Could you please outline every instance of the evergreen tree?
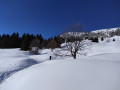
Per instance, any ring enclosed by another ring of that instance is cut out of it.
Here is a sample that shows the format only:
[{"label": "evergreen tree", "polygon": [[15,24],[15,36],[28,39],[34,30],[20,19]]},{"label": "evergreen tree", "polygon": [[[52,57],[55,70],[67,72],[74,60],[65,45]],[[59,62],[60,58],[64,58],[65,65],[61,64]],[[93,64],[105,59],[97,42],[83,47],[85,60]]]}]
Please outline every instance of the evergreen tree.
[{"label": "evergreen tree", "polygon": [[40,44],[40,48],[47,48],[48,42],[48,40],[43,40],[42,44]]},{"label": "evergreen tree", "polygon": [[1,42],[2,38],[1,40],[1,34],[0,37],[0,49],[1,47]]},{"label": "evergreen tree", "polygon": [[11,48],[19,48],[21,44],[21,38],[19,38],[19,33],[17,32],[18,33],[13,33],[11,36]]},{"label": "evergreen tree", "polygon": [[[2,37],[0,34],[0,48],[21,48],[21,50],[29,50],[29,46],[31,41],[34,39],[38,38],[40,42],[41,45],[43,41],[43,38],[41,34],[39,36],[39,34],[35,36],[36,35],[30,34],[32,35],[28,34],[25,34],[25,33],[21,36],[23,37],[20,37],[18,31],[17,33],[13,33],[12,35],[7,34],[3,34]],[[45,43],[47,42],[46,40]]]},{"label": "evergreen tree", "polygon": [[24,51],[29,50],[30,42],[32,41],[30,36],[31,35],[27,34],[21,44],[21,50],[26,50]]},{"label": "evergreen tree", "polygon": [[57,45],[57,47],[62,47],[60,46],[61,44],[62,42],[63,44],[62,37],[61,39],[59,35],[57,38],[55,35],[54,40],[56,41]]}]

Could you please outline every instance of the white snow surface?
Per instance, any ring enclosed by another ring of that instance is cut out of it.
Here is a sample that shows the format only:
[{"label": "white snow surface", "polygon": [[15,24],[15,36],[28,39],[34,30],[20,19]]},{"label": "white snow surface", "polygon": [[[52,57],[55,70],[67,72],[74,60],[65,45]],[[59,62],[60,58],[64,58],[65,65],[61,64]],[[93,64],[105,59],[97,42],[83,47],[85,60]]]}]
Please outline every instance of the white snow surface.
[{"label": "white snow surface", "polygon": [[[100,41],[99,39],[99,43],[92,43],[92,45],[88,53],[88,56],[96,55],[108,53],[120,53],[120,37],[116,36],[110,38],[108,38],[110,42],[108,42],[110,43],[106,42],[107,38],[105,39],[103,40],[105,41]],[[113,42],[113,40],[114,39],[117,41]]]},{"label": "white snow surface", "polygon": [[[111,28],[105,29],[93,30],[92,29],[91,33],[104,33],[105,35],[109,35],[110,32],[114,32],[119,29],[120,29],[120,27],[115,27],[117,28]],[[82,32],[66,32],[68,33],[63,33],[63,34],[59,36],[64,37],[68,37],[74,35],[75,36],[80,36],[86,33]],[[73,33],[74,33],[75,34],[73,34]]]},{"label": "white snow surface", "polygon": [[[54,61],[55,60],[45,62],[31,67],[25,70],[19,72],[15,74],[6,80],[2,85],[0,89],[1,90],[120,90],[120,63],[119,56],[120,54],[115,54],[111,59],[111,55],[113,55],[113,54],[107,54],[103,55],[99,55],[94,57],[88,57],[75,60],[69,59],[62,60],[58,60]],[[105,58],[108,57],[110,58]],[[111,60],[108,60],[109,59]]]},{"label": "white snow surface", "polygon": [[49,60],[49,56],[52,54],[50,50],[49,49],[41,50],[40,49],[41,53],[40,51],[41,54],[37,55],[33,55],[28,51],[22,51],[18,48],[16,49],[0,49],[0,72],[4,71],[8,71],[12,70],[16,68],[26,60],[32,59],[38,61],[38,62],[42,62],[48,60]]},{"label": "white snow surface", "polygon": [[18,67],[22,62],[23,61],[29,58],[27,56],[28,52],[24,52],[19,50],[20,49],[0,49],[0,73],[3,72],[12,70]]},{"label": "white snow surface", "polygon": [[[111,38],[109,43],[106,42],[106,40],[102,41],[99,41],[99,43],[92,43],[89,53],[85,56],[81,55],[78,55],[76,60],[75,60],[71,57],[58,58],[54,56],[53,52],[52,52],[48,49],[40,50],[41,54],[39,55],[28,55],[28,52],[19,51],[18,49],[7,49],[2,51],[2,48],[0,51],[1,53],[0,58],[0,71],[3,70],[3,71],[8,69],[9,68],[14,68],[9,65],[9,63],[13,64],[15,63],[19,64],[23,59],[27,58],[31,58],[37,61],[45,61],[45,62],[35,65],[21,71],[17,72],[4,81],[0,86],[0,90],[120,90],[120,41],[119,37],[116,36]],[[49,60],[50,55],[54,57],[53,60]],[[117,41],[112,42],[113,38]],[[2,69],[4,68],[2,67],[7,67],[6,69]],[[16,57],[20,58],[16,60]],[[3,63],[6,63],[5,66],[4,65]]]},{"label": "white snow surface", "polygon": [[119,28],[120,28],[119,26],[118,28],[114,28],[104,29],[96,30],[90,31],[96,33],[101,32],[105,33],[115,31]]}]

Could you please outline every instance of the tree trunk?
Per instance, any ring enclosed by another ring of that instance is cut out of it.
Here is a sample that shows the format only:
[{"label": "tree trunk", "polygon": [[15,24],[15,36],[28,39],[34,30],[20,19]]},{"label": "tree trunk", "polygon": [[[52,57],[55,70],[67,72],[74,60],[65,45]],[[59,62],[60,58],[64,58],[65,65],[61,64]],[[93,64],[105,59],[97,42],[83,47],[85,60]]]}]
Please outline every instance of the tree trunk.
[{"label": "tree trunk", "polygon": [[75,52],[73,57],[74,57],[75,60],[76,58],[76,54]]}]

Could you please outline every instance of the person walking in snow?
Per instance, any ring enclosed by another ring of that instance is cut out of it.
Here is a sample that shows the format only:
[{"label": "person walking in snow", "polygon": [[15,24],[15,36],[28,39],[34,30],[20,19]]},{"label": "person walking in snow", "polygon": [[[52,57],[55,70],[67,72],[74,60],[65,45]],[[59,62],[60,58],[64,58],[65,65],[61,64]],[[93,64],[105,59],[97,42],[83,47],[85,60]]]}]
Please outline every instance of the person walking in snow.
[{"label": "person walking in snow", "polygon": [[52,57],[52,56],[50,56],[49,58],[51,61]]}]

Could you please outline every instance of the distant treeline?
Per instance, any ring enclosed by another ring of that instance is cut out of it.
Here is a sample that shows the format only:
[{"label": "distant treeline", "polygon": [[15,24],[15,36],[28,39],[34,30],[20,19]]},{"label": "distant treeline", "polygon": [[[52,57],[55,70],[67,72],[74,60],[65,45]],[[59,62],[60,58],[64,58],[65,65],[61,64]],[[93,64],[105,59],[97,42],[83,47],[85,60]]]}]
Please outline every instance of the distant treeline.
[{"label": "distant treeline", "polygon": [[32,34],[26,34],[24,33],[21,38],[19,35],[19,33],[13,33],[12,35],[6,34],[0,35],[0,48],[21,48],[21,50],[29,50],[29,47],[32,40],[36,39],[40,41],[39,49],[40,48],[49,48],[49,45],[48,47],[49,42],[54,40],[57,44],[56,48],[57,47],[60,47],[60,45],[63,41],[64,43],[64,40],[58,36],[56,36],[52,38],[53,37],[46,39],[44,39],[41,34],[34,35]]}]

